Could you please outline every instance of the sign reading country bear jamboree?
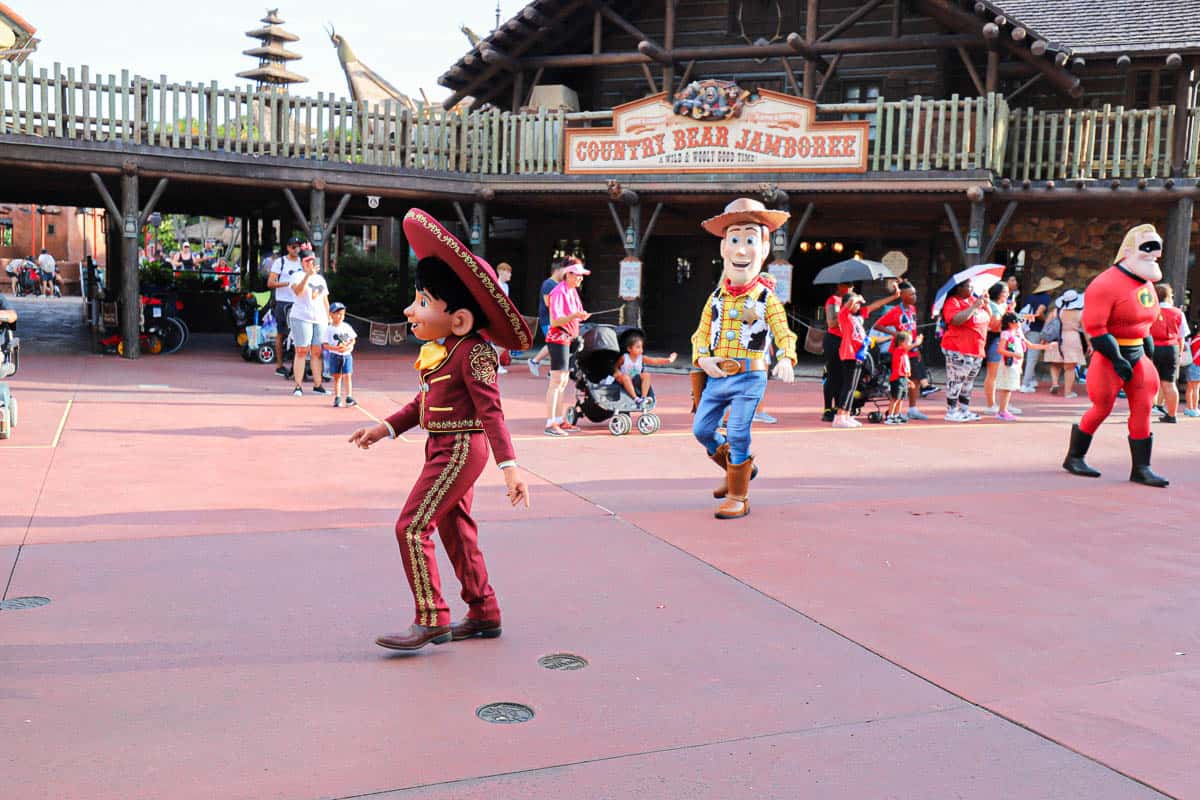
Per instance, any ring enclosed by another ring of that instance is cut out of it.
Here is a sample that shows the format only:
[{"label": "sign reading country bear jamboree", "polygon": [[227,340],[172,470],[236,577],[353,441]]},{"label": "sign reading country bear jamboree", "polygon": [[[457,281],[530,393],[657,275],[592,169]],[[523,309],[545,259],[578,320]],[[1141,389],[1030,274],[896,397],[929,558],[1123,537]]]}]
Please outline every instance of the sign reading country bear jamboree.
[{"label": "sign reading country bear jamboree", "polygon": [[865,121],[816,121],[816,103],[764,89],[751,93],[731,82],[710,80],[692,83],[668,102],[665,92],[614,108],[612,128],[574,128],[565,131],[566,172],[580,174],[644,173],[753,172],[866,172],[869,123]]}]

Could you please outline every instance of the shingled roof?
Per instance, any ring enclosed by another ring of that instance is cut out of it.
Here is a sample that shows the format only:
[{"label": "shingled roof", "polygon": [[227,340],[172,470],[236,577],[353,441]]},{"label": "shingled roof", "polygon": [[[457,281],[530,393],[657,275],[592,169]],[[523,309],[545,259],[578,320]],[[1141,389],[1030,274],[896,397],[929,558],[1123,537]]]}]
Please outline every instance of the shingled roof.
[{"label": "shingled roof", "polygon": [[1038,37],[1077,54],[1109,55],[1170,52],[1200,49],[1200,0],[991,0],[987,5],[996,12],[1006,15],[1010,22],[1022,25]]}]

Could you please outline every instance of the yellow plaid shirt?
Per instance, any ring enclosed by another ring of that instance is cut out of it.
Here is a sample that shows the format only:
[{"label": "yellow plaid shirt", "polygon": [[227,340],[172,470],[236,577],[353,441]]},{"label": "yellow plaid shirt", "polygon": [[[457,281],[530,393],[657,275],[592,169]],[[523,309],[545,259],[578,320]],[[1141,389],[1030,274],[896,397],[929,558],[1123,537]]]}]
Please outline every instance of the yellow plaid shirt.
[{"label": "yellow plaid shirt", "polygon": [[707,298],[698,327],[692,337],[692,364],[696,365],[700,357],[711,356],[723,358],[765,358],[768,340],[758,349],[748,348],[747,343],[759,338],[754,335],[754,327],[760,316],[765,293],[765,324],[775,345],[777,358],[788,358],[795,364],[797,360],[796,348],[797,336],[788,327],[786,311],[783,304],[774,293],[760,286],[741,296],[736,297],[728,293],[722,284],[719,293],[721,311],[718,330],[715,339],[713,327],[717,292]]}]

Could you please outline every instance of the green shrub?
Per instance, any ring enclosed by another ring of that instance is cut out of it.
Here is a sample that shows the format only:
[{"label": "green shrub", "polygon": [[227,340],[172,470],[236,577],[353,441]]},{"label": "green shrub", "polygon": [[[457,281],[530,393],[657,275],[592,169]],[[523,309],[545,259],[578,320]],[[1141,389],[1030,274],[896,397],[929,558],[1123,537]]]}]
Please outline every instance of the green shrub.
[{"label": "green shrub", "polygon": [[327,272],[325,276],[330,288],[330,301],[345,303],[350,314],[383,322],[397,322],[403,320],[403,311],[411,299],[407,272],[394,262],[390,257],[366,254],[356,249],[347,248],[339,255],[336,272]]}]

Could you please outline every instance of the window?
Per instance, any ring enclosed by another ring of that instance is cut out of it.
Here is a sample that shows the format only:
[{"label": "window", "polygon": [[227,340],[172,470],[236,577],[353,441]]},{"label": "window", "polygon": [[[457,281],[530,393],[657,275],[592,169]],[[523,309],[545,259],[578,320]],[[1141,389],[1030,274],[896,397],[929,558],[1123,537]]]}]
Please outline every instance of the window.
[{"label": "window", "polygon": [[[867,82],[843,83],[843,100],[847,103],[874,103],[881,96],[881,86],[879,82],[869,81]],[[865,119],[869,121],[869,141],[874,141],[877,123],[874,113],[853,113],[844,115],[844,119],[853,120],[861,120]]]},{"label": "window", "polygon": [[0,218],[0,247],[13,247],[13,224],[11,218]]},{"label": "window", "polygon": [[1132,100],[1133,109],[1148,109],[1172,105],[1174,97],[1176,73],[1157,69],[1135,71],[1131,75],[1133,93]]},{"label": "window", "polygon": [[53,223],[48,223],[46,232],[48,236],[54,236],[56,232],[56,225]]}]

